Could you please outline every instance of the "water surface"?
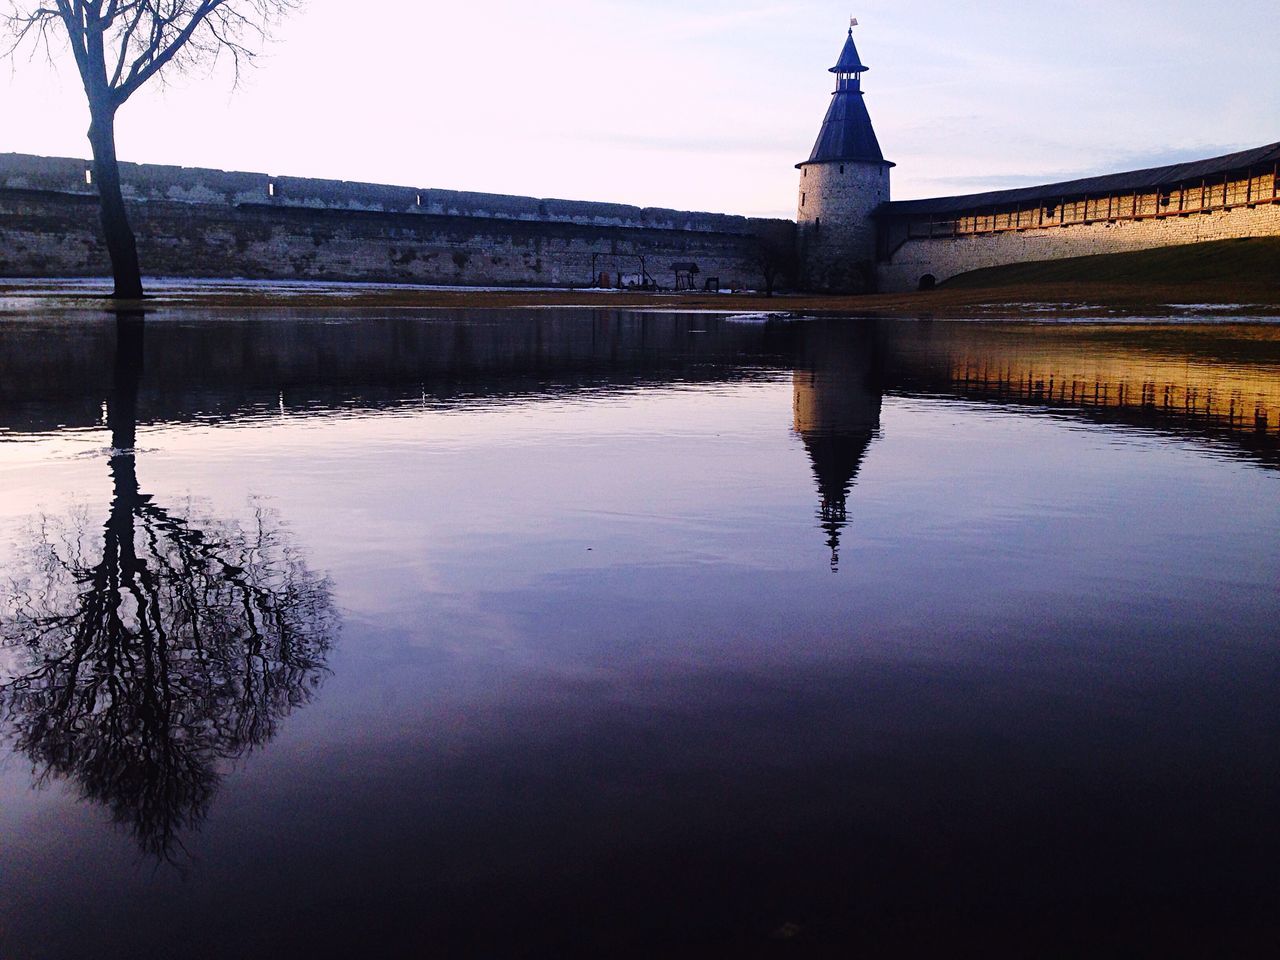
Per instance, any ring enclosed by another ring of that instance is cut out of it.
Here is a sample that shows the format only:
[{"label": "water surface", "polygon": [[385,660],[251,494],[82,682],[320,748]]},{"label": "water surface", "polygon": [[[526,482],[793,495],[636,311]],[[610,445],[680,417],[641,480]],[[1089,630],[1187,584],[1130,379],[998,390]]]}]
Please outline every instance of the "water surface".
[{"label": "water surface", "polygon": [[213,316],[171,308],[140,321],[99,316],[7,319],[0,335],[0,957],[127,957],[900,955],[979,942],[994,955],[1223,954],[1277,942],[1280,708],[1280,325],[878,322],[741,322],[713,316],[574,311]]}]

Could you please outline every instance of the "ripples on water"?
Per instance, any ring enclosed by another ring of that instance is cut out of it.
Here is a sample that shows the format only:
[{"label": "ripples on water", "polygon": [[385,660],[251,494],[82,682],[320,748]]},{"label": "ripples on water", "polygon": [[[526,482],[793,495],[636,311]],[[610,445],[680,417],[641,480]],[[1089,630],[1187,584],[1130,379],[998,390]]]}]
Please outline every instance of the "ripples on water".
[{"label": "ripples on water", "polygon": [[338,318],[294,312],[232,321],[172,310],[145,322],[9,320],[0,330],[0,737],[0,957],[451,956],[906,955],[980,942],[990,955],[1251,955],[1277,931],[1277,575],[1280,565],[1280,326],[735,320],[583,311]]}]

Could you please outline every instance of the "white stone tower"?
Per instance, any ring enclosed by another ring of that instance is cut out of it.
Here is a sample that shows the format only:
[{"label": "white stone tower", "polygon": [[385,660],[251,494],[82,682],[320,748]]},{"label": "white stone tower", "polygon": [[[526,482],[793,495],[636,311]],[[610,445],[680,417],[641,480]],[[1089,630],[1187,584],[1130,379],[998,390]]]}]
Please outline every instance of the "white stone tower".
[{"label": "white stone tower", "polygon": [[852,26],[837,65],[829,71],[837,76],[837,87],[810,159],[796,166],[801,171],[798,216],[798,253],[803,287],[836,292],[869,292],[874,289],[877,252],[877,229],[873,213],[890,198],[890,170],[894,165],[883,158],[864,100],[861,77],[869,68],[862,63],[854,41]]}]

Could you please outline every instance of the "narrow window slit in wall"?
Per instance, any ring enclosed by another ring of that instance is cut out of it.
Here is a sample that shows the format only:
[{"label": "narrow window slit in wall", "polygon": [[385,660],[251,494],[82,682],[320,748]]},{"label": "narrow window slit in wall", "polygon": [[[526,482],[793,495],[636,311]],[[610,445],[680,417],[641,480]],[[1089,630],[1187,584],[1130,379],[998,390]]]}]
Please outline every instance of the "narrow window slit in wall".
[{"label": "narrow window slit in wall", "polygon": [[267,191],[269,197],[274,198],[277,194],[277,190],[275,182],[269,182]]},{"label": "narrow window slit in wall", "polygon": [[416,206],[420,208],[423,206],[423,198],[421,194],[416,194]]},{"label": "narrow window slit in wall", "polygon": [[86,185],[93,185],[93,177],[92,170],[86,169],[84,175]]}]

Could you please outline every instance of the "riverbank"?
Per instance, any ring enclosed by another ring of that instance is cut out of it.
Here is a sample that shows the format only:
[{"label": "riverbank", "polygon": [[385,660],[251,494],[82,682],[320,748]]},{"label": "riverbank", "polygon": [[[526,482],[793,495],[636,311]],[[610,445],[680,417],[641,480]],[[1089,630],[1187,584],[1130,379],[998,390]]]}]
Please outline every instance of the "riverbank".
[{"label": "riverbank", "polygon": [[[1280,292],[1273,287],[1230,283],[1151,286],[1071,282],[1052,284],[1026,284],[972,289],[947,287],[924,293],[864,296],[723,294],[665,294],[584,290],[499,290],[332,284],[223,283],[169,281],[151,286],[145,310],[178,306],[236,310],[295,308],[394,309],[478,309],[563,308],[647,310],[661,312],[762,313],[907,317],[1042,317],[1048,314],[1065,317],[1166,315],[1183,312],[1229,317],[1251,316],[1280,317]],[[108,307],[109,284],[99,283],[0,282],[0,314],[29,313],[33,310],[76,311]]]},{"label": "riverbank", "polygon": [[[1280,317],[1280,240],[1264,239],[1205,244],[1125,254],[1005,266],[963,275],[932,291],[862,296],[787,294],[768,297],[758,293],[662,293],[588,289],[445,287],[312,281],[306,282],[231,280],[159,279],[147,281],[149,310],[173,306],[252,310],[260,308],[431,309],[501,309],[571,307],[593,309],[902,317],[1060,317],[1205,315],[1227,317]],[[32,309],[98,309],[110,288],[108,280],[91,280],[0,280],[0,313],[28,312]]]}]

